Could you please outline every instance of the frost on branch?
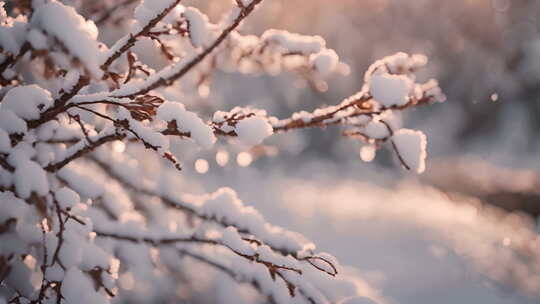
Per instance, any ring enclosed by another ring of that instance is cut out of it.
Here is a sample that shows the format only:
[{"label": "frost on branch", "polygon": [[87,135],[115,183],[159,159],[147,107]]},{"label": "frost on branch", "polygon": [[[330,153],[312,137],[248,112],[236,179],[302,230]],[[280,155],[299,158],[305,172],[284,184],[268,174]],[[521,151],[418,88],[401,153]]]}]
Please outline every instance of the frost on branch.
[{"label": "frost on branch", "polygon": [[[259,35],[242,35],[240,27],[263,0],[233,1],[230,11],[216,24],[196,7],[183,7],[178,0],[143,1],[114,5],[106,1],[92,1],[96,7],[109,10],[102,14],[84,9],[89,2],[74,1],[72,5],[53,0],[28,2],[10,14],[0,10],[0,283],[10,303],[108,303],[116,296],[122,301],[184,301],[176,291],[181,283],[188,290],[190,278],[196,281],[199,267],[220,272],[231,281],[247,284],[272,303],[337,303],[346,298],[345,304],[361,297],[353,281],[342,275],[340,267],[333,255],[317,252],[315,244],[299,234],[268,223],[258,211],[242,202],[232,188],[222,188],[205,195],[194,195],[180,191],[183,155],[177,147],[179,142],[190,140],[203,149],[211,149],[218,140],[235,138],[245,146],[257,146],[275,134],[310,128],[344,127],[343,135],[366,142],[363,159],[370,160],[375,156],[375,150],[387,143],[403,166],[420,173],[425,168],[426,138],[421,132],[402,128],[399,112],[410,108],[445,100],[435,80],[418,83],[414,72],[426,63],[426,57],[401,53],[381,59],[370,67],[358,92],[333,105],[296,112],[281,118],[270,115],[266,110],[246,107],[216,110],[211,102],[205,108],[194,102],[191,92],[204,92],[216,71],[275,75],[286,71],[309,82],[314,89],[325,89],[324,79],[347,69],[335,51],[327,46],[323,38],[270,29]],[[142,41],[151,41],[165,63],[162,67],[141,60],[133,47]],[[129,29],[107,47],[98,37],[116,29],[108,18],[132,18]]]}]

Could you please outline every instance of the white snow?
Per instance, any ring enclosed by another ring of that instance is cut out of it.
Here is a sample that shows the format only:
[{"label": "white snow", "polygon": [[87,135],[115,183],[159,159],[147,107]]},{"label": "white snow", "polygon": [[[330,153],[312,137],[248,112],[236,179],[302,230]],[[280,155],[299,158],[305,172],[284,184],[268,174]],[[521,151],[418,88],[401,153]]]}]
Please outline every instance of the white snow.
[{"label": "white snow", "polygon": [[44,195],[48,193],[49,187],[45,171],[41,167],[40,165],[33,161],[29,160],[22,160],[17,166],[14,175],[14,182],[16,190],[17,195],[24,199],[28,199],[33,192],[39,195]]},{"label": "white snow", "polygon": [[17,134],[23,134],[27,132],[27,125],[25,121],[17,116],[17,115],[10,110],[2,109],[2,107],[0,104],[0,128],[11,134],[19,133]]},{"label": "white snow", "polygon": [[226,246],[235,251],[247,255],[252,255],[256,252],[246,241],[242,240],[236,228],[232,227],[228,227],[222,231],[222,236],[221,240]]},{"label": "white snow", "polygon": [[266,118],[256,116],[252,116],[245,119],[240,120],[237,124],[235,129],[237,134],[240,141],[247,145],[255,145],[259,144],[266,138],[273,134],[273,129]]},{"label": "white snow", "polygon": [[360,152],[360,158],[365,162],[372,162],[376,155],[376,149],[374,145],[365,145],[361,147]]},{"label": "white snow", "polygon": [[59,2],[50,2],[38,8],[32,18],[31,22],[32,26],[42,29],[59,40],[69,51],[71,55],[75,57],[83,63],[87,70],[89,70],[95,78],[100,78],[102,74],[100,67],[100,53],[97,40],[98,34],[98,30],[94,23],[90,20],[86,20],[80,15],[76,11],[73,7],[65,5]]},{"label": "white snow", "polygon": [[402,75],[378,74],[376,75],[372,75],[369,81],[369,90],[375,101],[386,107],[399,106],[405,105],[409,100],[409,95],[412,91],[413,85],[412,81],[406,76]]},{"label": "white snow", "polygon": [[425,168],[425,160],[427,156],[427,149],[426,151],[427,143],[426,136],[420,131],[413,130],[409,129],[401,129],[394,133],[392,139],[397,149],[404,161],[410,168],[418,173],[424,172]]},{"label": "white snow", "polygon": [[56,190],[55,195],[57,200],[62,208],[66,209],[72,207],[80,202],[80,198],[78,194],[74,191],[66,187],[63,187],[58,190]]},{"label": "white snow", "polygon": [[28,33],[27,39],[35,50],[46,50],[48,45],[47,44],[47,38],[40,30],[36,29],[30,29]]},{"label": "white snow", "polygon": [[26,35],[27,25],[25,22],[15,22],[4,26],[0,26],[0,45],[4,50],[13,55],[15,55],[19,53],[21,47],[24,43],[26,39]]},{"label": "white snow", "polygon": [[[135,132],[139,138],[159,149],[166,150],[169,148],[169,143],[168,138],[145,124],[132,118],[130,113],[126,109],[122,108],[118,110],[118,118],[127,120],[129,123],[129,128]],[[105,134],[110,134],[113,130],[103,130],[101,133]]]},{"label": "white snow", "polygon": [[5,110],[9,110],[19,117],[26,120],[38,119],[43,111],[49,108],[53,103],[50,93],[36,85],[30,85],[26,86],[19,86],[12,89],[5,96],[0,104],[0,111]]},{"label": "white snow", "polygon": [[330,73],[335,70],[339,62],[339,58],[337,54],[334,50],[328,49],[324,49],[318,53],[310,55],[310,61],[314,68],[322,75],[326,75]]},{"label": "white snow", "polygon": [[190,7],[187,7],[183,13],[183,14],[189,24],[188,28],[193,46],[197,48],[202,47],[207,43],[211,36],[209,21],[207,16],[202,13],[196,8]]},{"label": "white snow", "polygon": [[184,132],[189,132],[193,140],[200,146],[205,149],[211,148],[215,142],[216,138],[211,127],[194,113],[186,110],[184,105],[178,102],[166,101],[157,109],[157,117],[162,120],[169,122],[175,120],[179,131]]}]

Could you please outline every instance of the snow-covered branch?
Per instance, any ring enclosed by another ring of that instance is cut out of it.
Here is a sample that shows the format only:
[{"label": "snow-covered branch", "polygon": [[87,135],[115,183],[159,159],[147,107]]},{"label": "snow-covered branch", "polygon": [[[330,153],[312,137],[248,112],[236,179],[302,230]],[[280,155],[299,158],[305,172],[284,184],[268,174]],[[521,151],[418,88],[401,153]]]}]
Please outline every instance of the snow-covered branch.
[{"label": "snow-covered branch", "polygon": [[[212,149],[219,139],[234,137],[245,146],[257,146],[273,134],[309,128],[344,127],[343,135],[361,140],[374,149],[388,141],[404,168],[422,173],[426,156],[426,138],[422,132],[402,128],[397,118],[399,112],[445,100],[436,81],[418,82],[414,73],[428,61],[424,56],[399,53],[379,60],[366,71],[363,86],[339,103],[294,113],[280,119],[263,109],[244,107],[204,109],[191,101],[190,91],[201,90],[215,72],[276,75],[283,71],[299,75],[321,91],[325,78],[345,71],[347,67],[321,37],[296,34],[271,28],[258,35],[241,34],[242,25],[264,0],[237,0],[219,22],[215,23],[196,7],[184,7],[179,0],[143,0],[137,6],[129,28],[107,44],[100,40],[111,18],[127,18],[131,1],[60,1],[20,1],[20,8],[7,11],[0,5],[0,213],[0,283],[11,303],[109,303],[114,296],[129,300],[135,280],[157,287],[147,295],[175,301],[181,298],[176,292],[162,293],[158,286],[173,286],[193,273],[182,264],[193,259],[225,273],[238,282],[246,282],[274,303],[333,303],[350,294],[335,296],[334,286],[354,284],[341,276],[340,266],[332,255],[317,251],[315,245],[300,234],[271,224],[257,210],[243,203],[232,188],[220,188],[213,193],[194,195],[177,189],[183,174],[177,170],[184,157],[175,144],[188,139],[204,150]],[[149,41],[164,58],[163,65],[154,64],[137,46]],[[150,171],[160,175],[149,178]]]}]

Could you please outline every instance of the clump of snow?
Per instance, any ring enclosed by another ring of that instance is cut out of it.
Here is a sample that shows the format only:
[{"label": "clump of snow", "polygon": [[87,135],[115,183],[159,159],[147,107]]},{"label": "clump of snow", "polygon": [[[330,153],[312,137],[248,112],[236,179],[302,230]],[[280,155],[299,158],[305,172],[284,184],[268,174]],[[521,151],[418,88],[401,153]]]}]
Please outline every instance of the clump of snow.
[{"label": "clump of snow", "polygon": [[28,33],[28,34],[27,38],[30,43],[34,49],[39,50],[43,50],[47,49],[47,38],[40,30],[36,29],[31,29]]},{"label": "clump of snow", "polygon": [[179,131],[184,132],[189,132],[193,140],[204,149],[208,149],[212,147],[216,140],[216,138],[211,127],[194,113],[186,110],[184,105],[178,102],[165,101],[157,110],[157,117],[162,120],[169,122],[175,120]]},{"label": "clump of snow", "polygon": [[210,27],[208,17],[195,8],[191,7],[184,9],[186,10],[182,13],[188,22],[188,28],[192,44],[195,48],[202,47],[209,40],[211,36],[210,31]]},{"label": "clump of snow", "polygon": [[424,172],[425,168],[425,160],[427,156],[427,142],[426,137],[423,132],[409,129],[401,129],[394,133],[392,139],[398,152],[403,160],[410,168],[418,173]]},{"label": "clump of snow", "polygon": [[21,160],[17,166],[14,175],[14,182],[16,190],[17,195],[24,199],[26,199],[30,197],[33,192],[39,195],[44,195],[48,193],[49,187],[45,171],[44,171],[40,165],[33,161],[29,160]]},{"label": "clump of snow", "polygon": [[74,231],[70,230],[69,231],[65,231],[63,236],[64,240],[58,256],[62,264],[63,265],[68,268],[76,266],[82,261],[83,252],[82,251],[83,247],[82,246],[82,241],[78,235]]},{"label": "clump of snow", "polygon": [[135,8],[134,15],[136,22],[134,30],[139,31],[149,23],[149,22],[175,3],[175,0],[144,0]]},{"label": "clump of snow", "polygon": [[317,53],[321,51],[325,46],[326,42],[322,37],[318,36],[309,36],[293,33],[283,30],[270,29],[270,30],[265,31],[261,37],[261,40],[270,42],[278,45],[286,49],[291,52],[296,52],[304,54],[308,54]]},{"label": "clump of snow", "polygon": [[318,53],[310,55],[310,61],[313,67],[322,75],[326,75],[334,71],[336,67],[339,62],[339,58],[337,54],[334,50],[328,49],[324,49]]},{"label": "clump of snow", "polygon": [[200,207],[201,214],[216,219],[240,230],[246,231],[257,236],[260,240],[274,248],[278,248],[295,253],[306,250],[313,250],[315,246],[300,234],[289,231],[277,226],[273,226],[267,223],[264,218],[257,210],[250,206],[245,206],[239,198],[233,189],[224,187],[219,189],[208,197]]},{"label": "clump of snow", "polygon": [[80,198],[78,194],[74,191],[66,187],[63,187],[56,191],[55,195],[58,202],[62,208],[70,208],[79,203],[80,202]]},{"label": "clump of snow", "polygon": [[[167,137],[141,122],[134,119],[132,117],[128,110],[123,108],[118,110],[118,118],[128,121],[130,129],[136,133],[137,137],[141,139],[147,143],[163,151],[169,149],[169,142]],[[100,133],[102,136],[112,134],[113,130],[111,129],[106,129]]]},{"label": "clump of snow", "polygon": [[0,26],[0,47],[5,51],[14,55],[18,54],[22,46],[26,40],[26,36],[27,26],[26,22],[15,22],[13,23],[9,23],[5,25]]},{"label": "clump of snow", "polygon": [[376,121],[376,120],[368,123],[365,128],[364,127],[363,133],[370,138],[377,139],[382,139],[387,137],[391,134],[390,133],[387,126],[383,123],[380,121]]},{"label": "clump of snow", "polygon": [[0,128],[11,134],[23,134],[27,132],[27,125],[25,121],[17,116],[17,115],[10,110],[4,109],[0,105]]},{"label": "clump of snow", "polygon": [[246,241],[242,240],[236,228],[232,227],[228,227],[222,231],[222,242],[228,247],[233,250],[242,254],[249,255],[253,255],[255,251],[252,247],[250,247]]},{"label": "clump of snow", "polygon": [[98,35],[98,30],[95,24],[90,20],[85,20],[83,16],[79,15],[73,7],[65,5],[59,2],[49,2],[35,11],[31,21],[32,26],[39,28],[58,39],[69,51],[71,55],[75,57],[83,63],[86,69],[90,71],[94,77],[99,78],[103,75],[100,67],[100,53],[97,39]]},{"label": "clump of snow", "polygon": [[386,107],[399,106],[405,105],[409,100],[409,95],[411,92],[413,87],[413,83],[407,76],[401,75],[378,74],[376,75],[372,75],[369,80],[369,90],[375,101]]},{"label": "clump of snow", "polygon": [[374,145],[365,145],[361,147],[360,152],[360,158],[365,162],[372,162],[376,155],[376,149]]},{"label": "clump of snow", "polygon": [[268,120],[262,117],[254,116],[248,118],[240,120],[237,124],[235,129],[237,134],[240,141],[247,145],[255,145],[259,144],[266,138],[273,134],[273,129]]},{"label": "clump of snow", "polygon": [[249,6],[253,1],[254,0],[240,0],[243,6]]},{"label": "clump of snow", "polygon": [[53,103],[50,93],[36,85],[29,85],[27,86],[19,86],[12,89],[5,96],[0,104],[0,110],[9,110],[19,117],[26,120],[38,119],[43,111],[49,108]]}]

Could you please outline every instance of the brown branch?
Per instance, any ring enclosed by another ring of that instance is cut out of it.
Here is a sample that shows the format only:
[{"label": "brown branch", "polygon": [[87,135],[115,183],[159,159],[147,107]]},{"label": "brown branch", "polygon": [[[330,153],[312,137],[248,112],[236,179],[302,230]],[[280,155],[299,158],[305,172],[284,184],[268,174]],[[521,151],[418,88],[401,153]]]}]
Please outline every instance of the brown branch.
[{"label": "brown branch", "polygon": [[[226,248],[235,254],[249,261],[263,265],[267,268],[273,280],[275,280],[277,274],[286,284],[289,290],[290,295],[294,298],[294,291],[297,287],[284,276],[280,271],[292,271],[302,276],[302,270],[284,265],[280,265],[266,260],[261,259],[259,253],[249,254],[242,253],[225,244],[219,240],[211,239],[203,239],[195,237],[179,238],[166,238],[158,239],[147,237],[138,237],[98,231],[99,230],[94,230],[97,236],[111,238],[118,240],[139,243],[143,242],[151,245],[155,247],[180,243],[206,244],[220,246]],[[328,274],[329,272],[325,271],[318,267],[314,267]],[[312,265],[314,263],[308,262]]]},{"label": "brown branch", "polygon": [[101,237],[108,238],[135,243],[146,243],[156,247],[173,244],[180,243],[194,243],[216,245],[223,245],[216,240],[208,239],[203,239],[192,236],[192,237],[163,238],[138,237],[134,236],[124,235],[116,233],[100,231],[93,229],[97,236]]},{"label": "brown branch", "polygon": [[1,153],[0,155],[0,166],[6,170],[10,172],[14,172],[15,171],[15,167],[14,167],[10,164],[9,163],[6,159]]},{"label": "brown branch", "polygon": [[102,137],[92,142],[87,141],[86,145],[75,153],[70,156],[65,158],[58,162],[50,164],[44,168],[49,172],[56,172],[61,169],[72,161],[83,156],[84,155],[92,151],[98,147],[106,143],[125,138],[125,135],[116,133]]},{"label": "brown branch", "polygon": [[394,140],[391,139],[394,134],[394,130],[391,127],[386,121],[382,120],[379,121],[384,124],[386,127],[390,135],[389,136],[391,145],[397,156],[400,162],[406,170],[411,170],[411,168],[405,161],[395,143]]}]

